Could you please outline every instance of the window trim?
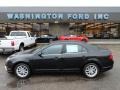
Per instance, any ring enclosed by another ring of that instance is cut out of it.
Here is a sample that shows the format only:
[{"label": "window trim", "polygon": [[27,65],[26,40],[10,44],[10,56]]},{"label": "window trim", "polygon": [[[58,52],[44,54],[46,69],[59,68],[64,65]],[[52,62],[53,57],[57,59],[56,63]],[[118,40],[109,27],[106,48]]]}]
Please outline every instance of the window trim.
[{"label": "window trim", "polygon": [[27,33],[30,38],[30,33],[28,31]]}]

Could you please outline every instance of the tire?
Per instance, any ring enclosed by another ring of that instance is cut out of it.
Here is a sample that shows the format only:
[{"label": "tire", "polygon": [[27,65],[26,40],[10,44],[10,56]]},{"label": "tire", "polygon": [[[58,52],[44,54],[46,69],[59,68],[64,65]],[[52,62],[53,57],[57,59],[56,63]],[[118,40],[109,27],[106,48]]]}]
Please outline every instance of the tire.
[{"label": "tire", "polygon": [[83,42],[87,42],[84,38],[82,41]]},{"label": "tire", "polygon": [[31,72],[30,68],[27,64],[21,63],[20,63],[16,65],[14,69],[14,72],[17,77],[22,79],[27,78],[30,76]]},{"label": "tire", "polygon": [[89,63],[85,65],[83,69],[83,74],[88,78],[93,78],[97,77],[100,71],[100,69],[98,65],[94,63]]},{"label": "tire", "polygon": [[19,47],[19,51],[24,51],[24,45],[22,43]]}]

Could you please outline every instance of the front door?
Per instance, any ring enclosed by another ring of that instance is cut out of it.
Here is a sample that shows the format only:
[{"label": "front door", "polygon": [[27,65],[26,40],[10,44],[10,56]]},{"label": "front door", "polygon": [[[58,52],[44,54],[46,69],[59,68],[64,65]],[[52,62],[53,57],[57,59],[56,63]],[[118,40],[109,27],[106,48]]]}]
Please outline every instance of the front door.
[{"label": "front door", "polygon": [[41,51],[40,53],[43,53],[40,55],[39,53],[37,57],[34,57],[37,59],[33,60],[32,59],[32,63],[31,61],[33,67],[37,70],[58,70],[59,69],[59,65],[61,61],[62,57],[61,59],[63,46],[62,44],[57,44],[59,45],[53,45],[49,46]]}]

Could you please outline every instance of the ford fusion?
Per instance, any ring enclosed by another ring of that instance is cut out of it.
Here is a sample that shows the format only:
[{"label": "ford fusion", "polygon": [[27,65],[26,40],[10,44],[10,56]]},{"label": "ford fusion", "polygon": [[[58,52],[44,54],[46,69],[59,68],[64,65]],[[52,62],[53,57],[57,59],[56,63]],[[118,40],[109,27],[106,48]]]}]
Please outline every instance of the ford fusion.
[{"label": "ford fusion", "polygon": [[46,71],[44,72],[51,71],[78,71],[88,78],[94,78],[104,71],[107,71],[113,68],[113,62],[114,64],[113,57],[111,51],[95,46],[83,42],[75,41],[57,41],[41,48],[40,47],[26,51],[16,53],[7,58],[5,66],[5,68],[9,73],[13,73],[19,78],[28,78],[33,72],[37,72]]}]

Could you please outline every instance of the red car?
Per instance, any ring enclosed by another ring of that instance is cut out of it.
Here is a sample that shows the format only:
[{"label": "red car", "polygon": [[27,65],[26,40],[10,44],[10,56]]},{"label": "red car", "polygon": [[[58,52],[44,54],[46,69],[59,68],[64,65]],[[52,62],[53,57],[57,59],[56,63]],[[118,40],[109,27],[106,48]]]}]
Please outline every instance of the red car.
[{"label": "red car", "polygon": [[88,38],[84,35],[63,35],[59,37],[59,40],[74,40],[81,41],[88,42]]}]

